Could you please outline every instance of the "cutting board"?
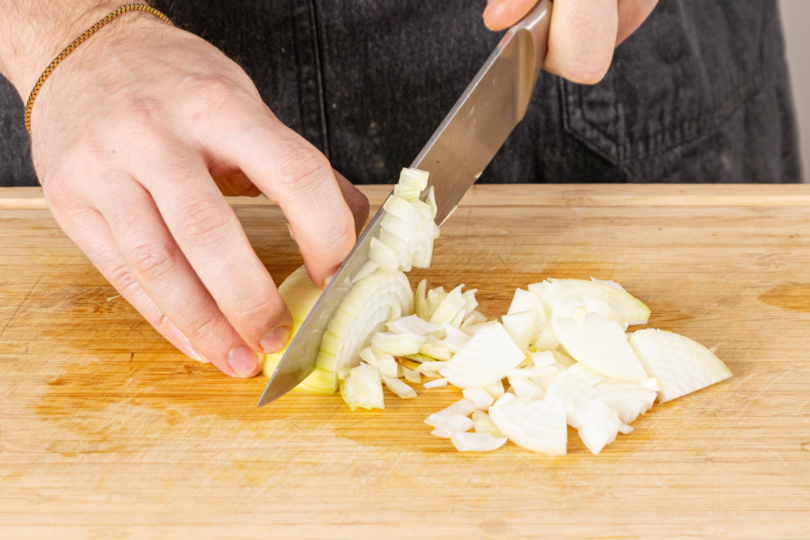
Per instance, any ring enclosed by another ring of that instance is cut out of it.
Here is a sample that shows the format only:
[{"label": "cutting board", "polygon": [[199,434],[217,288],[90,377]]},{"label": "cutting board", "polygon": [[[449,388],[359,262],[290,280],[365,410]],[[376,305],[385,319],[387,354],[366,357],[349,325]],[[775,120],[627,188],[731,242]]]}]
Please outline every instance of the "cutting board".
[{"label": "cutting board", "polygon": [[[36,190],[0,190],[0,539],[188,538],[201,539],[293,538],[332,539],[399,538],[728,538],[732,540],[810,538],[810,186],[478,186],[441,230],[432,268],[409,275],[414,283],[425,276],[431,285],[478,287],[482,310],[491,318],[505,312],[515,288],[551,277],[616,279],[652,309],[650,326],[672,330],[714,347],[735,375],[725,382],[654,408],[596,457],[570,432],[568,456],[552,459],[510,445],[490,454],[456,453],[448,440],[432,437],[424,418],[460,398],[459,389],[417,389],[419,397],[405,402],[386,392],[386,410],[352,413],[338,396],[289,395],[260,410],[255,404],[267,379],[233,380],[176,352],[110,287],[56,225]],[[231,201],[261,259],[279,282],[302,262],[278,209],[266,199]],[[366,187],[373,205],[379,205],[389,188]]]}]

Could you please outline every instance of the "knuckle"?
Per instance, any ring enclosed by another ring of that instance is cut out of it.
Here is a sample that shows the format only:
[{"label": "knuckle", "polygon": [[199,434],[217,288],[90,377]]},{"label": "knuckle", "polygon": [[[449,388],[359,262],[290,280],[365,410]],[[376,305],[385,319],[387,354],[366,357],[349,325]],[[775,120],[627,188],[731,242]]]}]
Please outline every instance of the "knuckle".
[{"label": "knuckle", "polygon": [[131,267],[133,273],[145,281],[151,281],[159,278],[163,276],[173,268],[177,257],[177,248],[167,243],[147,242],[136,246],[130,250]]},{"label": "knuckle", "polygon": [[221,332],[221,318],[215,315],[208,315],[193,319],[188,321],[187,325],[183,333],[190,339],[192,343],[199,342],[205,342],[218,339]]},{"label": "knuckle", "polygon": [[330,182],[335,182],[331,165],[324,155],[305,141],[293,141],[282,149],[283,163],[278,172],[278,186],[284,193],[294,196],[306,197]]},{"label": "knuckle", "polygon": [[178,208],[177,217],[184,233],[190,240],[201,243],[214,243],[228,235],[231,229],[232,221],[228,209],[222,201],[216,201],[210,197],[207,197],[184,203]]},{"label": "knuckle", "polygon": [[247,322],[254,326],[257,323],[262,324],[271,323],[280,316],[280,303],[274,295],[268,291],[264,294],[256,294],[250,297],[243,299],[236,307],[236,312],[239,320]]},{"label": "knuckle", "polygon": [[242,87],[230,77],[220,74],[215,75],[193,76],[186,81],[187,95],[193,111],[197,113],[211,114],[212,112],[223,113],[231,110],[239,104],[243,102],[246,96]]},{"label": "knuckle", "polygon": [[74,206],[75,191],[66,175],[57,171],[52,171],[43,176],[42,181],[44,197],[49,207],[56,213],[63,213]]}]

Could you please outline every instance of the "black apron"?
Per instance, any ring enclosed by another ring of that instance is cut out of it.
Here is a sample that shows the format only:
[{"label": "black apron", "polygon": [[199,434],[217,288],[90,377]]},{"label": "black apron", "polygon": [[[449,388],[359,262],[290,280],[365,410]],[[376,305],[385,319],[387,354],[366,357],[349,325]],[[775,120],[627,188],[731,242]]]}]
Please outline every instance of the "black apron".
[{"label": "black apron", "polygon": [[[777,3],[773,0],[662,0],[639,30],[618,47],[606,79],[594,86],[577,85],[543,72],[525,118],[483,174],[479,182],[539,183],[663,182],[672,183],[785,183],[801,181],[799,149]],[[326,154],[335,168],[356,184],[396,182],[400,168],[409,165],[501,37],[487,30],[482,23],[483,0],[235,0],[159,1],[154,3],[180,26],[208,40],[244,67],[275,114]],[[23,106],[17,93],[0,76],[0,185],[36,185],[23,120]]]}]

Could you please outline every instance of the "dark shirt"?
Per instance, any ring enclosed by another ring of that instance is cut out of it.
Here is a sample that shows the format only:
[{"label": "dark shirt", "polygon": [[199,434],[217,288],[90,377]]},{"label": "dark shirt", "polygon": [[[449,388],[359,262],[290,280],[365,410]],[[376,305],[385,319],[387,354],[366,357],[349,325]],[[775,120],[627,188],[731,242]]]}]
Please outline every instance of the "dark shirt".
[{"label": "dark shirt", "polygon": [[[524,120],[516,129],[479,181],[506,183],[674,182],[683,183],[786,183],[800,180],[799,152],[777,2],[773,0],[662,0],[639,30],[618,47],[606,79],[594,86],[577,85],[543,72]],[[243,66],[277,116],[324,152],[344,175],[357,184],[395,182],[400,168],[409,165],[501,37],[487,30],[482,23],[483,0],[220,0],[176,2],[161,0],[155,6],[169,14],[179,26],[205,38]],[[0,185],[35,185],[19,97],[0,76]]]}]

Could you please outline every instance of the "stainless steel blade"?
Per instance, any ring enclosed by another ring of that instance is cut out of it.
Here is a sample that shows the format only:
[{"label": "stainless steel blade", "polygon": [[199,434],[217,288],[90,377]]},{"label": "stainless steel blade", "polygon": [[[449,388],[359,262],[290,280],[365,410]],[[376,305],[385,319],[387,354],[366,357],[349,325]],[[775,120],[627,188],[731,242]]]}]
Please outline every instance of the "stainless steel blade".
[{"label": "stainless steel blade", "polygon": [[[462,198],[495,155],[525,113],[546,54],[551,13],[551,0],[542,0],[523,20],[508,30],[496,48],[414,161],[410,167],[429,171],[429,185],[434,186],[438,208],[436,222],[441,225],[457,206]],[[352,251],[316,304],[290,345],[259,400],[258,406],[264,405],[283,395],[300,383],[314,370],[320,344],[329,322],[351,287],[351,279],[368,259],[368,250],[371,239],[377,235],[382,214],[381,208],[363,233]]]}]

